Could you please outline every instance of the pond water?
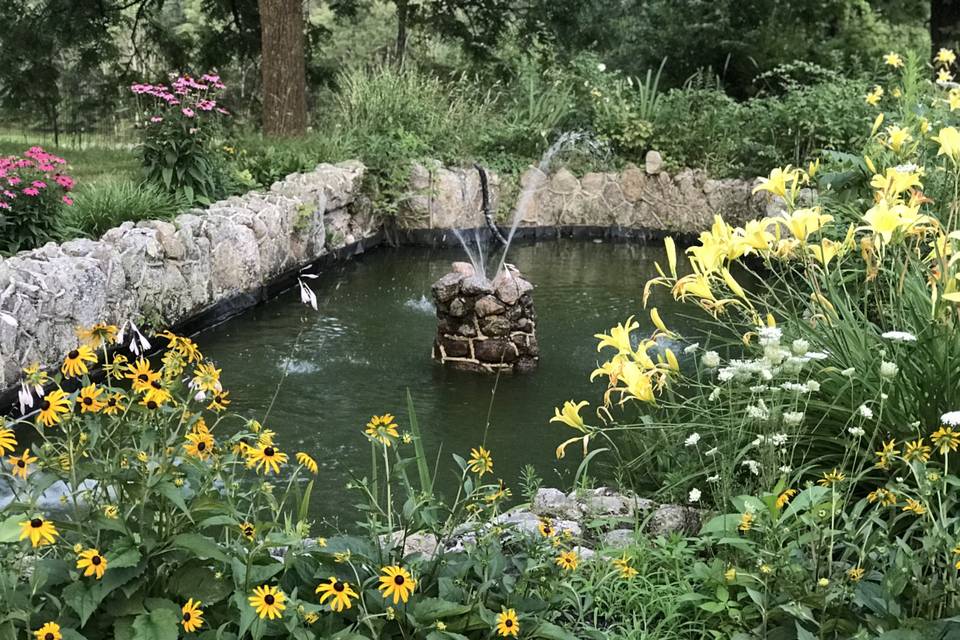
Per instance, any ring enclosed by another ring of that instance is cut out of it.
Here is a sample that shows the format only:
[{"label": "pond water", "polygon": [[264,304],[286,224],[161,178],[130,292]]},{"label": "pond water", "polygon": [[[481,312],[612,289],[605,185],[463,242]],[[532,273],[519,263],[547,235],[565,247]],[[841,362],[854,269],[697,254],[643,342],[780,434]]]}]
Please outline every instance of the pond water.
[{"label": "pond water", "polygon": [[[644,334],[654,329],[642,307],[643,284],[655,274],[654,261],[666,263],[662,245],[561,240],[512,247],[510,259],[534,285],[541,359],[537,372],[499,378],[443,368],[430,358],[436,323],[429,286],[448,271],[452,261],[464,259],[460,249],[383,248],[327,268],[311,285],[319,299],[319,313],[303,305],[294,289],[196,337],[203,352],[222,366],[224,386],[231,391],[232,410],[260,421],[275,395],[273,407],[263,424],[277,432],[279,447],[291,455],[300,450],[313,454],[320,466],[312,504],[313,517],[349,528],[361,516],[350,507],[358,495],[343,489],[353,473],[360,477],[368,472],[370,449],[362,430],[371,415],[389,412],[397,416],[401,430],[407,429],[406,390],[411,392],[429,459],[440,459],[437,487],[455,485],[456,471],[450,453],[468,457],[470,449],[485,441],[494,458],[494,478],[502,477],[517,495],[519,474],[530,463],[547,483],[568,487],[582,455],[572,447],[564,461],[554,459],[555,446],[575,433],[562,424],[549,422],[554,407],[569,399],[589,399],[594,406],[603,394],[603,383],[591,384],[587,378],[598,362],[595,335],[636,313]],[[678,308],[665,289],[657,288],[653,302],[666,319]]]}]

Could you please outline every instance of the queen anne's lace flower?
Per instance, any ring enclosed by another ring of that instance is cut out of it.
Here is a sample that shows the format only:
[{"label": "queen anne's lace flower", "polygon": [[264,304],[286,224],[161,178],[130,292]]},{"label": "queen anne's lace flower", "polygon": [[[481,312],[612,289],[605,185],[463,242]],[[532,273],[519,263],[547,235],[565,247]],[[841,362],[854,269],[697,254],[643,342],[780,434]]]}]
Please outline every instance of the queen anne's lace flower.
[{"label": "queen anne's lace flower", "polygon": [[917,337],[910,333],[901,331],[888,331],[881,334],[882,338],[898,342],[917,342]]}]

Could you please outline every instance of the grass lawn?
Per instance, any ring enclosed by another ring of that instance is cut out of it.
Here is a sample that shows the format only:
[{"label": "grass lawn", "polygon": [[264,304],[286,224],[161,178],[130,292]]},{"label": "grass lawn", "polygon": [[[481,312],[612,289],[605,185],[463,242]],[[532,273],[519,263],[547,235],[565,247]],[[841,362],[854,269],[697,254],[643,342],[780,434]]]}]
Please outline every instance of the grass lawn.
[{"label": "grass lawn", "polygon": [[66,146],[56,147],[44,143],[42,136],[38,136],[35,141],[28,138],[26,142],[21,134],[11,135],[0,132],[0,155],[21,154],[31,146],[37,145],[66,159],[70,166],[69,174],[77,180],[79,188],[93,184],[120,179],[139,179],[139,168],[135,151],[130,144],[110,144],[106,141],[81,148]]}]

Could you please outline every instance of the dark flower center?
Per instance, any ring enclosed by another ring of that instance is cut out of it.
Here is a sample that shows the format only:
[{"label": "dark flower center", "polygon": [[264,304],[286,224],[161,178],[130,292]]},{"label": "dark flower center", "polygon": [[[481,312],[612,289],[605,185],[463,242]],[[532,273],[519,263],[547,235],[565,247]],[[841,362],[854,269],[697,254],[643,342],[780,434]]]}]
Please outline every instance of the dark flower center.
[{"label": "dark flower center", "polygon": [[50,409],[51,404],[48,400],[44,400],[41,404],[41,409],[42,411],[46,411]]},{"label": "dark flower center", "polygon": [[267,594],[264,598],[264,603],[268,605],[268,606],[272,606],[275,602],[275,599],[273,595]]},{"label": "dark flower center", "polygon": [[243,532],[245,536],[249,537],[253,537],[254,533],[254,531],[253,527],[246,527]]},{"label": "dark flower center", "polygon": [[76,359],[80,356],[78,350],[73,350],[68,353],[68,359]]},{"label": "dark flower center", "polygon": [[401,575],[397,575],[394,577],[394,581],[396,585],[403,585],[405,581],[405,577]]},{"label": "dark flower center", "polygon": [[116,406],[117,402],[115,398],[109,398],[107,402],[107,406],[111,407]]},{"label": "dark flower center", "polygon": [[23,468],[26,466],[25,461],[21,459],[17,461],[17,466],[21,468]]},{"label": "dark flower center", "polygon": [[158,406],[157,402],[153,400],[149,400],[151,401],[148,401],[147,406],[149,409],[156,409]]},{"label": "dark flower center", "polygon": [[504,623],[507,628],[508,626],[508,628],[513,626],[513,620],[511,619],[506,619]]},{"label": "dark flower center", "polygon": [[137,376],[139,381],[143,382],[147,382],[149,381],[149,377],[146,373],[142,373]]},{"label": "dark flower center", "polygon": [[90,397],[84,397],[83,400],[83,404],[90,406],[93,402],[93,399]]},{"label": "dark flower center", "polygon": [[35,518],[30,521],[30,526],[33,528],[40,528],[44,525],[42,520],[38,518]]},{"label": "dark flower center", "polygon": [[338,581],[332,586],[335,591],[340,592],[344,591],[345,586],[342,582]]},{"label": "dark flower center", "polygon": [[44,636],[44,640],[55,640],[55,635],[51,632],[47,632]]},{"label": "dark flower center", "polygon": [[264,456],[268,457],[272,457],[276,454],[274,448],[270,447],[266,447],[263,452]]},{"label": "dark flower center", "polygon": [[197,450],[200,451],[204,451],[206,448],[206,443],[202,441],[197,444]]},{"label": "dark flower center", "polygon": [[94,566],[98,566],[102,563],[102,559],[100,555],[96,555],[91,558],[91,562]]},{"label": "dark flower center", "polygon": [[156,389],[161,389],[162,387],[162,385],[157,381],[153,381],[151,384],[152,387]]},{"label": "dark flower center", "polygon": [[184,612],[183,615],[183,621],[185,622],[189,622],[191,619],[191,614],[188,612]]}]

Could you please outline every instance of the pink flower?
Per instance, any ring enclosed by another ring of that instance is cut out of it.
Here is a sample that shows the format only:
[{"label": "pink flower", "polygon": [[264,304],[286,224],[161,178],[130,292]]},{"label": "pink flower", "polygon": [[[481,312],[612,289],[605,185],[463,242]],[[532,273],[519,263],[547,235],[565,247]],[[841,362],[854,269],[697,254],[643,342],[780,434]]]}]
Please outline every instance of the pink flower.
[{"label": "pink flower", "polygon": [[41,181],[37,180],[32,182],[32,186],[38,189],[43,189],[47,187],[47,184]]},{"label": "pink flower", "polygon": [[0,201],[0,209],[9,209],[12,207],[6,202]]},{"label": "pink flower", "polygon": [[75,181],[71,177],[64,175],[60,175],[55,177],[55,181],[63,188],[67,190],[71,190],[75,185]]},{"label": "pink flower", "polygon": [[68,196],[63,196],[62,199],[63,203],[69,206],[73,204],[74,203],[73,199]]},{"label": "pink flower", "polygon": [[22,180],[18,177],[13,176],[8,178],[8,182],[11,186],[19,184]]},{"label": "pink flower", "polygon": [[39,190],[37,189],[32,187],[28,187],[23,190],[23,193],[28,196],[35,196],[39,195]]},{"label": "pink flower", "polygon": [[159,123],[163,121],[163,117],[159,116],[154,116],[150,118],[150,122],[153,123]]},{"label": "pink flower", "polygon": [[195,114],[195,112],[191,109],[188,107],[186,107],[180,110],[183,114],[183,115],[189,118],[193,118]]}]

